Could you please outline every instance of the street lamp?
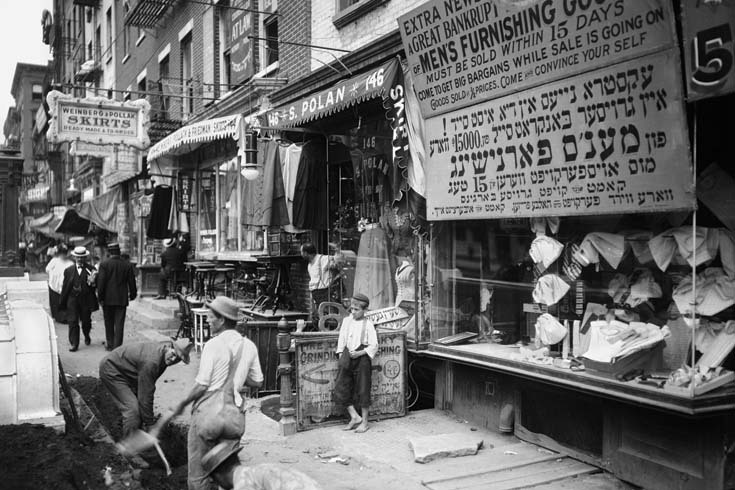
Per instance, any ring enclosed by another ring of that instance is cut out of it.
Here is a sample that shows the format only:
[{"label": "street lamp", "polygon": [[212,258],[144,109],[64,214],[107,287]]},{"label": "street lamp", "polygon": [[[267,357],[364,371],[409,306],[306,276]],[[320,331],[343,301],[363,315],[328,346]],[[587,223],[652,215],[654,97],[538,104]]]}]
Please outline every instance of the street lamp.
[{"label": "street lamp", "polygon": [[241,149],[238,156],[240,163],[242,176],[247,180],[253,181],[259,177],[260,171],[257,162],[257,134],[253,131],[246,131],[244,134],[244,142],[241,143]]}]

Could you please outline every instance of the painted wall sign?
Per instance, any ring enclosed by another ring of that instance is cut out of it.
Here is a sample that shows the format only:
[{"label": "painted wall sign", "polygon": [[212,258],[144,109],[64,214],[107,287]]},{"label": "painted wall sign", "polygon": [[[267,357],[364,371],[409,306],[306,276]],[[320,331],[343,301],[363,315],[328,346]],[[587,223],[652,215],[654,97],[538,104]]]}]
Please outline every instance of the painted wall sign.
[{"label": "painted wall sign", "polygon": [[679,209],[694,209],[695,198],[691,188],[692,176],[678,59],[674,49],[497,99],[428,120],[426,124],[429,161],[427,172],[427,213],[430,220],[445,220],[665,211]]},{"label": "painted wall sign", "polygon": [[230,26],[230,50],[231,84],[239,84],[244,82],[254,75],[254,42],[247,37],[253,35],[253,16],[252,12],[240,10],[246,8],[253,9],[250,0],[235,0],[233,6],[237,9],[231,9]]},{"label": "painted wall sign", "polygon": [[735,91],[735,19],[735,0],[708,1],[704,0],[682,0],[681,4],[684,42],[685,66],[688,100],[694,100],[717,96]]},{"label": "painted wall sign", "polygon": [[[343,421],[344,413],[337,411],[332,399],[337,371],[338,357],[335,352],[338,340],[338,332],[315,336],[311,334],[307,337],[295,337],[295,355],[297,402],[297,430],[305,430],[321,424]],[[405,395],[406,391],[406,365],[405,332],[390,332],[378,331],[379,350],[372,362],[372,385],[370,414],[386,418],[406,415]]]},{"label": "painted wall sign", "polygon": [[676,41],[671,1],[664,0],[542,0],[513,3],[484,0],[469,2],[432,0],[398,18],[400,32],[423,115],[427,118],[572,75],[674,46]]},{"label": "painted wall sign", "polygon": [[47,96],[47,101],[50,108],[51,120],[47,134],[48,143],[56,143],[76,141],[99,144],[124,144],[139,149],[146,149],[150,144],[148,133],[150,105],[144,98],[133,101],[119,102],[100,97],[78,98],[52,90]]}]

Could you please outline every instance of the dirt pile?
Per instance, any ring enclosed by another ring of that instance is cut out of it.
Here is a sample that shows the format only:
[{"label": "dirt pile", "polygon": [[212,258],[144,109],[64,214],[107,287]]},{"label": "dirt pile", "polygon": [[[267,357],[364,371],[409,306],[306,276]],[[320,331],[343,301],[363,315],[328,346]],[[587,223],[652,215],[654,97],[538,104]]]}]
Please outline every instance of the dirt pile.
[{"label": "dirt pile", "polygon": [[62,490],[102,489],[115,488],[105,486],[104,475],[105,469],[108,465],[120,484],[126,479],[129,484],[119,488],[142,488],[134,483],[132,473],[112,445],[94,442],[83,434],[71,431],[67,434],[59,434],[52,429],[39,425],[22,424],[16,425],[0,426],[0,489],[17,490],[33,490],[51,488]]}]

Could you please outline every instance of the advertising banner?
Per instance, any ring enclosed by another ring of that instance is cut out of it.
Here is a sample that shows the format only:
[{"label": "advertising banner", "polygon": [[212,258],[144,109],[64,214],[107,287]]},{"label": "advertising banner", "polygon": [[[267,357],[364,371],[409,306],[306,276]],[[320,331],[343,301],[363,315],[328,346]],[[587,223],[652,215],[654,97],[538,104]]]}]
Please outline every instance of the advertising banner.
[{"label": "advertising banner", "polygon": [[398,18],[399,28],[422,113],[427,118],[545,83],[671,47],[677,43],[672,6],[670,0],[535,0],[512,3],[493,0],[481,0],[470,2],[432,0]]},{"label": "advertising banner", "polygon": [[[338,357],[336,351],[338,340],[338,332],[321,335],[310,334],[306,337],[295,337],[295,355],[297,402],[297,429],[302,430],[326,423],[343,422],[344,413],[337,410],[332,398],[338,367]],[[372,381],[370,415],[386,418],[406,415],[405,395],[406,391],[406,369],[405,332],[387,331],[377,331],[379,349],[377,354],[372,360]]]},{"label": "advertising banner", "polygon": [[429,162],[427,170],[427,215],[430,220],[445,220],[645,212],[693,209],[695,202],[678,58],[674,49],[535,88],[430,119],[426,122]]},{"label": "advertising banner", "polygon": [[241,10],[238,9],[253,9],[250,0],[234,0],[231,11],[230,24],[230,57],[231,77],[230,84],[236,85],[244,82],[254,75],[254,42],[247,36],[252,36],[254,31],[253,26],[253,16],[252,12]]},{"label": "advertising banner", "polygon": [[51,120],[47,134],[48,143],[56,143],[77,141],[98,144],[119,144],[128,145],[138,149],[147,149],[150,144],[148,133],[150,105],[145,99],[121,102],[99,97],[78,98],[56,91],[50,91],[47,96],[47,101],[50,108]]},{"label": "advertising banner", "polygon": [[735,91],[735,27],[735,0],[708,1],[704,0],[682,0],[681,4],[684,44],[685,68],[688,99],[694,100],[718,96]]}]

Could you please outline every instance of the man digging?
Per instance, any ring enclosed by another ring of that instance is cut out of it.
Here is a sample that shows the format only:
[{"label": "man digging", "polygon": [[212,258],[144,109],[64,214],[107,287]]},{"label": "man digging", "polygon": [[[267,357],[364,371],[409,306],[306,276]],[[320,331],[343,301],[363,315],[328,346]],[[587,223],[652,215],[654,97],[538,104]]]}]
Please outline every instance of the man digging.
[{"label": "man digging", "polygon": [[179,339],[172,342],[137,342],[118,347],[104,357],[100,363],[99,370],[100,379],[113,398],[122,415],[123,439],[142,427],[145,431],[154,425],[153,406],[156,381],[168,367],[181,361],[189,364],[189,352],[193,345],[188,339]]}]

